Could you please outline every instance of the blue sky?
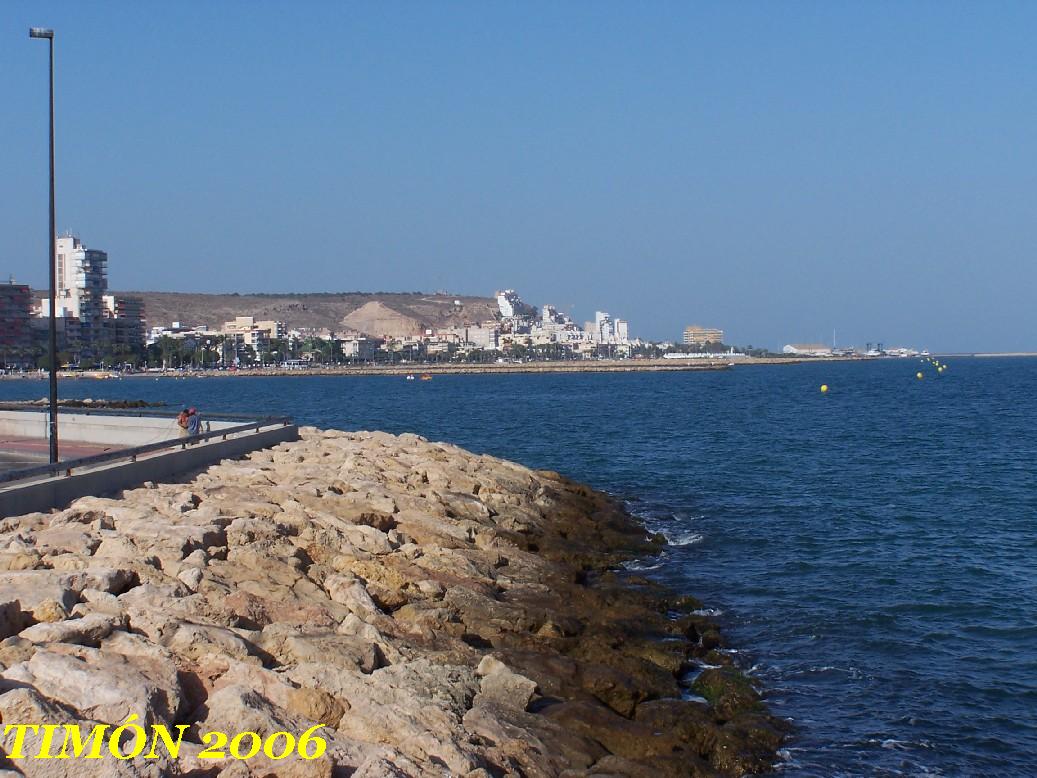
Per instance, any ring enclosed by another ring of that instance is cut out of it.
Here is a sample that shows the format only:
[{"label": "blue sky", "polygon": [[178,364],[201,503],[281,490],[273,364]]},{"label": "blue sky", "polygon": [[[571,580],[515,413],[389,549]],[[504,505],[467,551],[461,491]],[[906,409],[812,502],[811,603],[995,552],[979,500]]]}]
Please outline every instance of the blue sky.
[{"label": "blue sky", "polygon": [[532,303],[552,302],[583,320],[599,308],[628,319],[635,336],[673,338],[689,322],[725,328],[732,342],[776,346],[792,341],[872,342],[953,350],[1037,349],[1037,198],[1037,46],[1037,4],[986,2],[441,2],[286,3],[226,1],[215,3],[5,3],[0,9],[0,274],[42,287],[46,271],[46,44],[27,37],[31,24],[57,29],[58,226],[109,252],[113,288],[198,291],[446,290],[479,295],[514,286]]}]

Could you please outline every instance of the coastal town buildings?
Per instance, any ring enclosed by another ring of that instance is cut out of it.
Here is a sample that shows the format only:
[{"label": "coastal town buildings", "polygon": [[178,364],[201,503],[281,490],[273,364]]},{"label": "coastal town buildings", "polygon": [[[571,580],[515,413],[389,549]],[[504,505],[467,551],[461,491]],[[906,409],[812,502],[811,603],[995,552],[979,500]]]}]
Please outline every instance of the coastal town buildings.
[{"label": "coastal town buildings", "polygon": [[[605,356],[623,356],[630,353],[631,345],[628,322],[603,311],[596,311],[594,321],[585,323],[582,329],[568,316],[549,303],[538,310],[524,303],[515,290],[505,290],[496,294],[500,315],[498,324],[499,332],[496,345],[497,350],[511,351],[532,349],[537,356],[550,355],[554,358],[563,358]],[[485,348],[494,348],[493,343],[487,343]]]},{"label": "coastal town buildings", "polygon": [[342,316],[335,331],[324,328],[290,329],[285,321],[263,320],[251,315],[240,315],[215,327],[175,321],[169,326],[154,326],[147,334],[150,363],[173,364],[189,363],[225,367],[291,363],[297,367],[341,361],[359,362],[462,361],[605,358],[629,356],[645,344],[630,338],[628,322],[603,311],[596,312],[595,321],[582,328],[554,305],[535,307],[524,302],[514,289],[495,292],[496,311],[491,309],[491,317],[465,321],[462,300],[453,299],[453,321],[447,326],[434,326],[407,308],[397,310],[380,301],[370,301]]},{"label": "coastal town buildings", "polygon": [[144,304],[142,298],[111,295],[103,296],[104,326],[104,342],[123,349],[139,349],[146,341],[147,331]]},{"label": "coastal town buildings", "polygon": [[[172,341],[183,345],[179,347],[194,359],[210,359],[215,364],[226,367],[268,363],[272,361],[281,362],[291,358],[297,347],[305,338],[320,337],[311,333],[303,333],[297,330],[289,330],[285,322],[273,320],[258,320],[251,316],[238,316],[216,328],[210,328],[207,324],[192,326],[180,321],[173,321],[169,327],[159,326],[151,328],[147,335],[147,343],[149,347]],[[334,341],[334,336],[330,333],[330,339]]]},{"label": "coastal town buildings", "polygon": [[[68,352],[73,361],[102,358],[118,349],[123,355],[142,351],[146,338],[146,322],[143,302],[140,298],[108,295],[108,256],[105,251],[87,248],[77,236],[66,234],[55,238],[55,316],[58,321],[59,350]],[[33,311],[44,325],[33,322],[34,332],[49,330],[50,297],[42,297]]]},{"label": "coastal town buildings", "polygon": [[251,349],[257,356],[269,350],[270,340],[266,331],[255,329],[244,331],[225,331],[218,334],[223,336],[224,341],[239,359],[246,348]]},{"label": "coastal town buildings", "polygon": [[495,292],[502,331],[511,332],[519,332],[528,331],[529,326],[538,319],[538,312],[536,308],[524,302],[515,290],[511,289]]},{"label": "coastal town buildings", "polygon": [[496,350],[500,342],[500,328],[493,322],[487,322],[480,325],[466,325],[462,327],[447,328],[436,331],[434,339],[454,343],[460,346],[466,346],[478,349],[491,350]]},{"label": "coastal town buildings", "polygon": [[367,361],[373,358],[377,344],[375,340],[360,336],[343,338],[339,343],[340,352],[345,359],[352,361]]},{"label": "coastal town buildings", "polygon": [[522,314],[523,308],[525,307],[518,294],[512,288],[500,291],[496,291],[495,295],[502,318],[512,318]]},{"label": "coastal town buildings", "polygon": [[683,340],[683,345],[694,345],[701,346],[713,343],[717,344],[724,342],[724,331],[721,329],[704,327],[697,325],[690,325],[684,329]]},{"label": "coastal town buildings", "polygon": [[595,343],[610,345],[626,344],[628,340],[628,324],[625,320],[613,318],[609,313],[602,311],[596,311],[594,322],[586,322],[584,330],[591,335],[591,341]]},{"label": "coastal town buildings", "polygon": [[[600,309],[582,327],[557,305],[528,305],[514,288],[496,292],[492,299],[450,297],[436,303],[438,311],[416,292],[413,300],[370,300],[370,296],[336,316],[302,317],[290,312],[291,321],[325,326],[290,327],[286,321],[262,318],[276,311],[306,310],[306,305],[284,307],[242,296],[241,309],[255,311],[216,324],[176,321],[147,330],[144,299],[107,292],[107,253],[86,247],[73,235],[58,238],[63,249],[55,269],[61,271],[57,324],[60,365],[85,368],[125,365],[165,368],[199,367],[228,369],[291,364],[296,367],[343,362],[513,362],[619,358],[658,359],[739,359],[738,351],[723,345],[723,329],[690,324],[676,343],[648,342],[632,338],[628,322]],[[20,330],[13,324],[11,298],[25,300],[26,287],[10,283],[0,296],[0,365],[9,364],[29,332],[29,364],[44,365],[47,337],[47,298],[39,291],[28,291],[31,308],[27,326]],[[835,349],[820,343],[787,344],[783,350],[788,356],[919,356],[917,349],[872,347]],[[185,295],[154,293],[147,304],[168,315],[197,317],[228,309],[224,301],[208,307]],[[101,311],[100,326],[79,316],[96,317],[92,309],[99,298]],[[771,355],[765,348],[747,350],[754,357]],[[137,356],[127,353],[141,343]]]},{"label": "coastal town buildings", "polygon": [[[73,355],[81,353],[83,349],[79,318],[70,316],[59,316],[55,318],[57,347],[59,354]],[[38,344],[42,352],[46,354],[46,346],[49,336],[49,318],[45,316],[34,316],[31,320],[31,325],[34,343]]]},{"label": "coastal town buildings", "polygon": [[538,345],[555,343],[560,344],[570,344],[577,343],[583,340],[585,336],[583,331],[579,329],[569,316],[560,312],[552,305],[544,305],[541,310],[541,318],[531,329],[533,343]]},{"label": "coastal town buildings", "polygon": [[0,286],[0,367],[22,367],[31,362],[31,351],[33,342],[31,324],[31,291],[29,286],[16,284],[12,280]]},{"label": "coastal town buildings", "polygon": [[[185,327],[175,322],[173,327],[153,328],[147,340],[152,345],[164,338],[193,342],[201,338],[215,338],[228,354],[219,364],[254,364],[270,360],[293,361],[303,364],[322,363],[338,360],[359,361],[486,360],[490,353],[513,359],[565,359],[628,355],[634,342],[630,340],[628,322],[598,311],[597,323],[585,331],[552,304],[537,308],[524,302],[517,291],[508,289],[494,293],[495,317],[436,327],[422,321],[409,310],[396,310],[379,301],[369,301],[340,319],[342,329],[336,332],[325,329],[289,330],[285,322],[260,320],[252,316],[240,315],[212,330],[205,327]],[[453,300],[454,315],[463,316],[462,300]]]},{"label": "coastal town buildings", "polygon": [[146,345],[152,345],[164,337],[176,339],[182,339],[190,335],[204,332],[205,328],[196,328],[187,326],[178,321],[173,321],[169,327],[159,326],[152,327],[148,332],[146,339]]},{"label": "coastal town buildings", "polygon": [[227,321],[218,332],[244,345],[248,345],[259,352],[268,348],[272,340],[287,338],[288,332],[286,322],[269,320],[257,321],[253,316],[238,316],[232,321]]}]

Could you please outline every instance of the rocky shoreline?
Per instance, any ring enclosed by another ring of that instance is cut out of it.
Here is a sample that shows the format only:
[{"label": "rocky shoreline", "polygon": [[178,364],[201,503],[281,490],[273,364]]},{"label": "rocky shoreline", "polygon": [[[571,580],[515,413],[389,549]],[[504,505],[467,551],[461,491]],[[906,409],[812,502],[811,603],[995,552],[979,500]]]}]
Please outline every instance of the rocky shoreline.
[{"label": "rocky shoreline", "polygon": [[[83,399],[73,399],[67,398],[58,400],[58,406],[62,408],[87,409],[109,409],[122,410],[167,407],[167,402],[151,402],[140,400],[112,400],[87,398]],[[48,408],[48,398],[44,397],[39,399],[23,401],[0,401],[0,410],[16,410],[28,407],[37,408]]]},{"label": "rocky shoreline", "polygon": [[[0,520],[0,712],[4,723],[119,724],[135,713],[142,724],[189,725],[179,758],[106,760],[88,772],[116,776],[471,776],[652,776],[738,775],[769,770],[787,728],[769,714],[750,681],[732,666],[715,623],[696,614],[702,604],[616,570],[623,561],[655,552],[663,539],[650,537],[613,499],[561,477],[413,436],[305,429],[301,440],[213,466],[177,484],[147,485],[116,498],[82,498],[64,511]],[[214,762],[202,758],[201,732],[299,733],[321,723],[328,750],[317,760],[255,758]],[[83,776],[83,762],[22,758],[0,764],[30,776]],[[40,745],[30,731],[23,746],[26,756]],[[6,732],[0,744],[11,755],[14,735]]]}]

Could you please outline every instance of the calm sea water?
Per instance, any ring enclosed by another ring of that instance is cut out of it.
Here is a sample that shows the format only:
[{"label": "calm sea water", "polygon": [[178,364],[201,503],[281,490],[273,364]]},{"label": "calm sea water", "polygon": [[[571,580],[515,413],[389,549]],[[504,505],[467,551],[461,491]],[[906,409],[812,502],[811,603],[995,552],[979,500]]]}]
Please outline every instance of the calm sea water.
[{"label": "calm sea water", "polygon": [[[925,380],[917,381],[918,360],[742,368],[722,373],[578,375],[438,376],[431,382],[409,382],[397,377],[72,381],[61,384],[62,396],[164,400],[211,410],[290,413],[303,423],[352,429],[411,431],[570,475],[623,497],[650,526],[666,533],[673,543],[661,558],[644,562],[651,574],[700,597],[718,611],[743,664],[765,684],[773,710],[798,726],[778,771],[788,775],[1037,775],[1037,359],[958,359],[939,380],[928,365]],[[0,382],[0,399],[37,398],[46,392],[43,382]]]}]

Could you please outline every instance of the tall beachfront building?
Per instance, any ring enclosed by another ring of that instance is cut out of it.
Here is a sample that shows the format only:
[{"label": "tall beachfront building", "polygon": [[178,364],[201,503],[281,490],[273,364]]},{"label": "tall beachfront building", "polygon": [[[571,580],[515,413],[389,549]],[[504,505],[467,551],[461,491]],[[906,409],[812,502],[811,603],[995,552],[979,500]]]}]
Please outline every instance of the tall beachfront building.
[{"label": "tall beachfront building", "polygon": [[[108,256],[105,251],[86,248],[78,237],[66,234],[55,238],[56,252],[56,316],[63,321],[61,326],[66,334],[74,332],[75,338],[68,337],[66,347],[82,356],[98,357],[114,346],[127,346],[137,351],[145,346],[146,328],[143,300],[139,298],[108,295]],[[49,312],[49,299],[43,298],[40,307],[40,313],[45,319]]]},{"label": "tall beachfront building", "polygon": [[67,234],[56,238],[57,315],[79,318],[81,340],[85,346],[91,347],[100,343],[103,338],[105,311],[104,297],[108,289],[107,270],[108,257],[105,251],[86,248],[78,237]]}]

